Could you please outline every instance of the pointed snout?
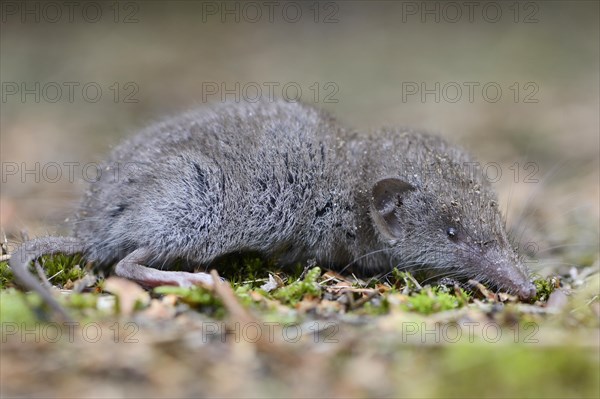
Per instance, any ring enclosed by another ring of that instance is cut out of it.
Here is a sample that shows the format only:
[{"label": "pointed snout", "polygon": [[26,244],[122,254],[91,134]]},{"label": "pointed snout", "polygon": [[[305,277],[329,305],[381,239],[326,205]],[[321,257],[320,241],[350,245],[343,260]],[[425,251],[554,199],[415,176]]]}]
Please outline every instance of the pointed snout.
[{"label": "pointed snout", "polygon": [[517,294],[520,300],[527,301],[534,299],[536,297],[537,291],[535,286],[533,283],[529,282],[530,283],[525,284],[520,287],[519,288]]},{"label": "pointed snout", "polygon": [[523,301],[529,301],[535,298],[537,291],[535,286],[529,279],[526,274],[517,267],[511,265],[507,265],[504,270],[499,273],[494,275],[495,279],[492,281],[497,281],[499,286],[504,288],[508,292],[519,297],[519,299]]},{"label": "pointed snout", "polygon": [[517,259],[511,257],[507,257],[505,252],[499,248],[495,248],[488,251],[485,255],[486,262],[481,265],[481,273],[487,280],[500,289],[518,297],[520,300],[527,301],[534,299],[537,293],[535,285],[530,281],[526,267]]}]

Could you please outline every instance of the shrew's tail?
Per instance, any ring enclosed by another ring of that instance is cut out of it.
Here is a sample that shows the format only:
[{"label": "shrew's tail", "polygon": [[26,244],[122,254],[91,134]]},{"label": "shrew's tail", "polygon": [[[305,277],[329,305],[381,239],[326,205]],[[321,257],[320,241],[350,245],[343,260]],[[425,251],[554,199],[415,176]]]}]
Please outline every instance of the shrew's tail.
[{"label": "shrew's tail", "polygon": [[19,285],[23,287],[38,293],[49,306],[66,320],[70,321],[72,320],[67,312],[52,295],[48,289],[41,284],[39,280],[35,278],[29,270],[29,263],[44,255],[62,254],[71,255],[84,252],[84,246],[78,239],[71,237],[43,237],[24,242],[11,256],[9,261],[9,265]]}]

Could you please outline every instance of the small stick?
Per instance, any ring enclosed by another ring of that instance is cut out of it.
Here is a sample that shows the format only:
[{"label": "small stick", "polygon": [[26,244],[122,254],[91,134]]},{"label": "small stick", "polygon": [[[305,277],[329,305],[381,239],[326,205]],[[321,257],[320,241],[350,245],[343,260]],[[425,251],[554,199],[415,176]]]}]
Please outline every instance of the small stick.
[{"label": "small stick", "polygon": [[213,288],[216,295],[222,300],[225,307],[229,312],[232,318],[243,323],[255,323],[261,330],[260,337],[255,343],[256,347],[258,351],[272,355],[282,362],[289,365],[298,366],[301,361],[301,357],[297,356],[293,351],[287,350],[280,344],[276,342],[269,342],[269,334],[264,329],[264,325],[260,322],[238,302],[234,292],[229,283],[222,281],[217,271],[213,269],[210,273],[213,278]]},{"label": "small stick", "polygon": [[351,304],[351,310],[353,310],[357,309],[361,307],[365,304],[370,301],[376,296],[380,293],[376,290],[375,290],[371,292],[366,296],[365,296]]},{"label": "small stick", "polygon": [[242,307],[235,296],[235,294],[229,283],[222,281],[217,271],[213,269],[210,273],[213,278],[214,284],[214,293],[222,300],[224,305],[233,318],[237,319],[245,323],[258,322],[247,310]]}]

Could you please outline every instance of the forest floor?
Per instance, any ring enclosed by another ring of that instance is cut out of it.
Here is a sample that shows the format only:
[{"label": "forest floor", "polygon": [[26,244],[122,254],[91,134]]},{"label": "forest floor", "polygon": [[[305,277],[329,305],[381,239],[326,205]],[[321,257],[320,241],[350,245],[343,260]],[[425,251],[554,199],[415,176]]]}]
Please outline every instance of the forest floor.
[{"label": "forest floor", "polygon": [[230,260],[234,274],[213,288],[158,287],[149,292],[134,283],[114,277],[99,279],[75,257],[54,256],[42,262],[55,287],[55,294],[74,320],[64,321],[49,313],[37,295],[17,290],[6,262],[1,262],[1,397],[25,396],[30,397],[324,397],[599,397],[599,321],[600,315],[598,257],[592,252],[580,256],[581,265],[563,275],[553,274],[536,279],[537,298],[526,304],[507,294],[493,292],[475,283],[468,290],[452,284],[423,286],[410,274],[396,271],[383,278],[368,281],[323,270],[315,266],[299,266],[295,272],[268,271],[272,265],[250,256]]}]

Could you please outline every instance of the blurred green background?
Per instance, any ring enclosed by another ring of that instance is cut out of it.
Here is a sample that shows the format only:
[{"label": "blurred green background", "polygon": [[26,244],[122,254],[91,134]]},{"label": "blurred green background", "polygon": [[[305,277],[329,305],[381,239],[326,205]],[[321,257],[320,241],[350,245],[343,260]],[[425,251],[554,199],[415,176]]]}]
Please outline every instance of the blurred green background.
[{"label": "blurred green background", "polygon": [[[438,132],[466,146],[485,162],[499,162],[503,173],[497,185],[511,225],[527,214],[529,241],[545,240],[547,246],[566,241],[597,246],[598,229],[599,129],[599,43],[598,2],[578,1],[466,3],[365,1],[273,3],[272,9],[263,2],[146,1],[142,2],[80,2],[70,10],[61,2],[53,8],[44,2],[2,2],[0,74],[2,82],[1,127],[2,188],[1,226],[10,236],[26,229],[31,235],[68,232],[68,219],[85,187],[83,165],[100,160],[121,138],[154,121],[204,103],[235,99],[221,89],[237,91],[239,97],[255,97],[259,86],[265,98],[270,84],[275,95],[295,94],[300,87],[302,100],[329,110],[347,125],[366,130],[385,125],[402,125]],[[54,171],[43,167],[54,161],[62,166],[62,177],[53,182]],[[39,162],[38,183],[35,174],[22,175],[23,169],[34,169]],[[69,180],[67,162],[75,162],[73,183]],[[437,98],[431,93],[422,97],[421,88],[434,89],[438,83]],[[540,183],[526,183],[524,178],[533,171]],[[538,169],[525,169],[525,162],[534,162]],[[494,102],[495,88],[500,88],[501,96]],[[517,161],[519,174],[515,180],[514,165]],[[473,87],[471,100],[468,85]]]}]

